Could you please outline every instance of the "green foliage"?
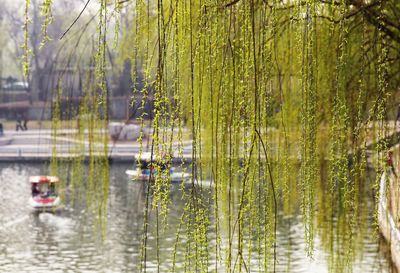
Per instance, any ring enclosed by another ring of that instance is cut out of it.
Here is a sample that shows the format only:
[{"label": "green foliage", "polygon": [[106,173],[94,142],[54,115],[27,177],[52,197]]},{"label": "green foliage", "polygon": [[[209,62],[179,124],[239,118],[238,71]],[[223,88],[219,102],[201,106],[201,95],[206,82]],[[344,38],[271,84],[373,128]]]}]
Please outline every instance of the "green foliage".
[{"label": "green foliage", "polygon": [[[114,38],[116,43],[121,27],[122,35],[119,51],[119,60],[128,60],[132,63],[133,101],[140,95],[141,125],[139,163],[144,149],[144,128],[147,120],[152,119],[151,160],[158,173],[162,172],[161,165],[170,167],[172,158],[183,153],[183,131],[190,131],[192,147],[191,166],[192,178],[189,188],[182,182],[182,196],[186,204],[176,236],[171,270],[190,272],[222,271],[227,272],[275,271],[278,216],[278,211],[288,214],[296,210],[300,202],[308,254],[313,255],[314,239],[324,222],[326,234],[320,234],[323,244],[330,254],[330,270],[334,272],[351,271],[356,243],[363,236],[355,233],[361,226],[363,194],[363,176],[366,165],[366,142],[376,140],[368,134],[368,126],[377,124],[377,139],[384,138],[387,107],[392,82],[389,76],[393,65],[390,60],[400,57],[394,40],[390,40],[382,24],[378,29],[367,23],[360,6],[348,6],[348,1],[324,2],[314,0],[281,2],[277,1],[177,1],[145,1],[137,0],[126,10],[131,19],[123,29],[119,22],[121,3],[115,0],[114,9],[117,19]],[[88,122],[78,128],[77,139],[83,140],[83,132],[87,125],[89,142],[88,200],[96,205],[99,215],[104,216],[108,190],[108,91],[106,83],[107,20],[110,16],[108,2],[101,0],[98,16],[96,66],[94,81],[89,83],[80,113],[90,115]],[[160,238],[165,229],[171,201],[170,192],[171,180],[160,175],[147,182],[141,255],[141,271],[146,271],[149,245],[150,221],[155,221],[157,265],[160,271]],[[43,3],[44,35],[51,20],[51,0]],[[379,160],[375,165],[382,171],[383,157],[387,149],[386,142],[377,146]],[[154,99],[154,109],[150,114],[143,111],[150,96]],[[177,250],[184,248],[183,269],[178,264]],[[385,15],[385,5],[381,0],[378,10],[380,21]],[[205,190],[202,183],[206,178],[212,181],[211,189]],[[102,146],[102,156],[96,157],[98,144]],[[25,34],[26,62],[28,57],[27,32]],[[316,190],[323,193],[324,199],[316,199]],[[137,89],[139,77],[143,78],[143,88]],[[83,162],[79,156],[75,169]],[[56,102],[54,113],[58,117],[58,107]],[[58,119],[52,123],[58,129]]]},{"label": "green foliage", "polygon": [[42,25],[42,30],[43,40],[41,44],[42,45],[51,40],[51,39],[48,34],[48,28],[51,23],[53,19],[51,12],[52,0],[44,0],[42,4],[41,11],[42,15],[44,19]]},{"label": "green foliage", "polygon": [[29,60],[31,53],[31,51],[29,47],[28,27],[29,23],[29,18],[28,14],[30,5],[30,0],[26,0],[25,2],[24,15],[24,24],[23,28],[24,32],[24,42],[22,46],[24,53],[22,57],[23,74],[27,79],[29,75]]}]

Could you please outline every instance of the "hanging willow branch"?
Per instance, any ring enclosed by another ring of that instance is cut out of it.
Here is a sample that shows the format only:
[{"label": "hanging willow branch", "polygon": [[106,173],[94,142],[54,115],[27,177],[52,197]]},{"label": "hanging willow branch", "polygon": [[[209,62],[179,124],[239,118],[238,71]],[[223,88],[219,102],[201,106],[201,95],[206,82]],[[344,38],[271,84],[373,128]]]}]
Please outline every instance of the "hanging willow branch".
[{"label": "hanging willow branch", "polygon": [[277,215],[278,211],[277,204],[277,200],[276,195],[274,182],[273,178],[270,164],[266,147],[263,140],[261,135],[257,129],[255,129],[255,130],[262,145],[268,171],[270,180],[273,197],[274,205],[274,249],[273,253],[274,257],[273,272],[276,272],[276,263],[277,259],[276,254],[276,243],[277,237],[276,239],[277,231]]},{"label": "hanging willow branch", "polygon": [[[95,77],[88,75],[79,115],[88,115],[89,119],[80,123],[76,138],[84,142],[86,129],[89,153],[87,201],[100,217],[104,217],[108,194],[108,149],[109,95],[106,66],[112,54],[107,45],[107,24],[110,17],[115,17],[114,42],[121,41],[118,60],[129,60],[132,67],[132,104],[137,105],[140,126],[138,165],[144,151],[151,151],[150,164],[160,174],[162,163],[171,168],[173,156],[181,157],[181,167],[192,172],[191,182],[180,184],[182,203],[170,267],[172,271],[205,272],[209,270],[233,272],[272,271],[269,267],[273,260],[273,272],[277,271],[278,202],[284,203],[283,215],[289,215],[301,207],[308,253],[312,255],[314,236],[320,236],[322,245],[329,251],[329,268],[341,273],[350,268],[357,237],[356,229],[361,212],[362,177],[355,178],[365,167],[365,148],[355,171],[348,162],[348,150],[355,150],[368,140],[367,131],[358,136],[373,120],[379,120],[379,138],[385,135],[386,102],[394,85],[388,73],[395,73],[393,61],[399,59],[397,23],[384,14],[384,1],[365,2],[361,0],[321,1],[222,1],[138,0],[121,12],[121,4],[131,0],[101,1],[98,13],[97,42],[95,46]],[[162,252],[164,233],[167,229],[171,204],[171,181],[151,172],[144,186],[145,203],[139,268],[141,272],[149,271],[148,262],[154,262],[159,272],[168,266]],[[60,125],[62,89],[58,86],[54,112],[52,172],[57,173],[61,167],[56,158],[57,129]],[[30,0],[25,1],[24,48],[24,74],[29,75],[28,13]],[[45,0],[43,34],[46,40],[54,0]],[[63,39],[83,15],[91,0],[87,0],[83,8],[59,38]],[[184,144],[191,145],[191,167],[185,166],[183,156]],[[71,168],[72,175],[79,178],[83,157],[82,153]],[[329,226],[326,234],[314,234],[314,224]],[[322,180],[324,164],[329,166],[328,178]],[[212,187],[206,191],[202,183],[210,178]],[[356,110],[355,126],[349,126],[349,120]],[[146,137],[145,131],[147,124],[151,124],[151,133]],[[74,52],[69,55],[67,65],[73,64]],[[387,149],[386,144],[377,147],[380,153]],[[102,157],[95,156],[101,143]],[[57,54],[63,54],[65,41]],[[124,16],[124,24],[119,25],[119,18]],[[297,172],[300,165],[300,176],[290,175]],[[317,197],[321,192],[327,201]],[[115,13],[109,12],[112,2]],[[155,249],[155,258],[151,254],[150,249]],[[72,189],[78,189],[80,185],[73,184]],[[105,222],[100,222],[104,233]],[[119,62],[112,62],[113,69]]]}]

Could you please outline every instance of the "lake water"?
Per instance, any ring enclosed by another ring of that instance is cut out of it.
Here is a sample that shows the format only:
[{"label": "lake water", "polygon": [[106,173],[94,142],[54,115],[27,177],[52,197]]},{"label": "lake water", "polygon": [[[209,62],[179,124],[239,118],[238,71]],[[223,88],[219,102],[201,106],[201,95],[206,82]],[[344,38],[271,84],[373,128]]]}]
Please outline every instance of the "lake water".
[{"label": "lake water", "polygon": [[[107,215],[104,229],[99,228],[98,215],[86,210],[84,203],[75,202],[73,206],[67,202],[66,208],[61,213],[33,213],[27,204],[30,195],[29,176],[41,174],[44,166],[32,164],[0,164],[0,194],[1,198],[0,215],[0,272],[14,273],[35,272],[139,272],[139,267],[145,197],[143,183],[133,182],[124,174],[129,165],[112,165],[110,169],[110,182]],[[277,272],[296,272],[319,273],[328,272],[329,264],[332,258],[328,253],[323,239],[326,229],[323,225],[317,229],[313,259],[306,256],[306,245],[303,238],[304,230],[300,215],[293,215],[280,215],[278,229]],[[392,272],[385,253],[387,248],[380,238],[374,232],[372,213],[367,213],[362,241],[357,245],[353,267],[353,272],[361,273],[376,272]],[[167,272],[172,259],[173,247],[180,216],[184,207],[179,185],[173,185],[171,191],[172,204],[168,219],[169,224],[164,234],[160,239],[161,272]],[[154,228],[150,227],[149,239],[148,272],[156,272],[155,236],[153,232]],[[373,208],[372,197],[365,205]],[[105,238],[101,237],[101,230],[105,230]]]}]

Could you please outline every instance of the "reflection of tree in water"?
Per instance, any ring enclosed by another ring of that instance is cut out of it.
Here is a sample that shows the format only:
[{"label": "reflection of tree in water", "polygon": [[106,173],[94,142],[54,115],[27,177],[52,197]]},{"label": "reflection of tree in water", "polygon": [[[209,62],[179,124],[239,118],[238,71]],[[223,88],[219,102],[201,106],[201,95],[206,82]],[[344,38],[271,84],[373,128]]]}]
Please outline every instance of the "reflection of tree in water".
[{"label": "reflection of tree in water", "polygon": [[[329,255],[328,260],[329,270],[332,272],[344,272],[351,269],[355,261],[362,261],[364,255],[368,255],[368,253],[363,253],[365,245],[369,243],[365,239],[369,236],[377,236],[376,226],[373,215],[370,211],[374,211],[374,200],[372,199],[373,181],[370,176],[375,174],[371,171],[361,176],[356,177],[348,182],[355,185],[352,202],[351,206],[343,204],[343,197],[340,193],[341,189],[327,187],[326,181],[327,177],[326,169],[322,169],[323,175],[316,192],[318,200],[319,209],[317,213],[317,226],[319,227],[318,234],[321,240],[321,244],[323,248]],[[340,187],[339,183],[336,187]]]}]

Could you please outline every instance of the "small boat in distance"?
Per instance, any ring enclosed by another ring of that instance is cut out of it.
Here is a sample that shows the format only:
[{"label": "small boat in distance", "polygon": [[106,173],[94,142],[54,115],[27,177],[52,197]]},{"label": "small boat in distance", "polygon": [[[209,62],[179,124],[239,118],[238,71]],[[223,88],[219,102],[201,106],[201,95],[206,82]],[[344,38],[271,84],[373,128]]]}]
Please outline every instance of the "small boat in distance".
[{"label": "small boat in distance", "polygon": [[152,164],[146,158],[142,158],[139,164],[136,165],[136,169],[129,169],[124,172],[135,181],[146,181],[150,179],[150,174],[152,181],[161,174],[161,177],[165,179],[169,179],[173,182],[179,182],[184,181],[190,178],[191,176],[189,173],[176,171],[173,167],[168,168],[167,164],[159,163],[155,162]]},{"label": "small boat in distance", "polygon": [[48,211],[57,210],[61,205],[61,201],[58,195],[58,185],[59,181],[58,177],[52,176],[32,176],[28,179],[31,185],[32,194],[29,200],[29,204],[33,209],[41,211]]}]

